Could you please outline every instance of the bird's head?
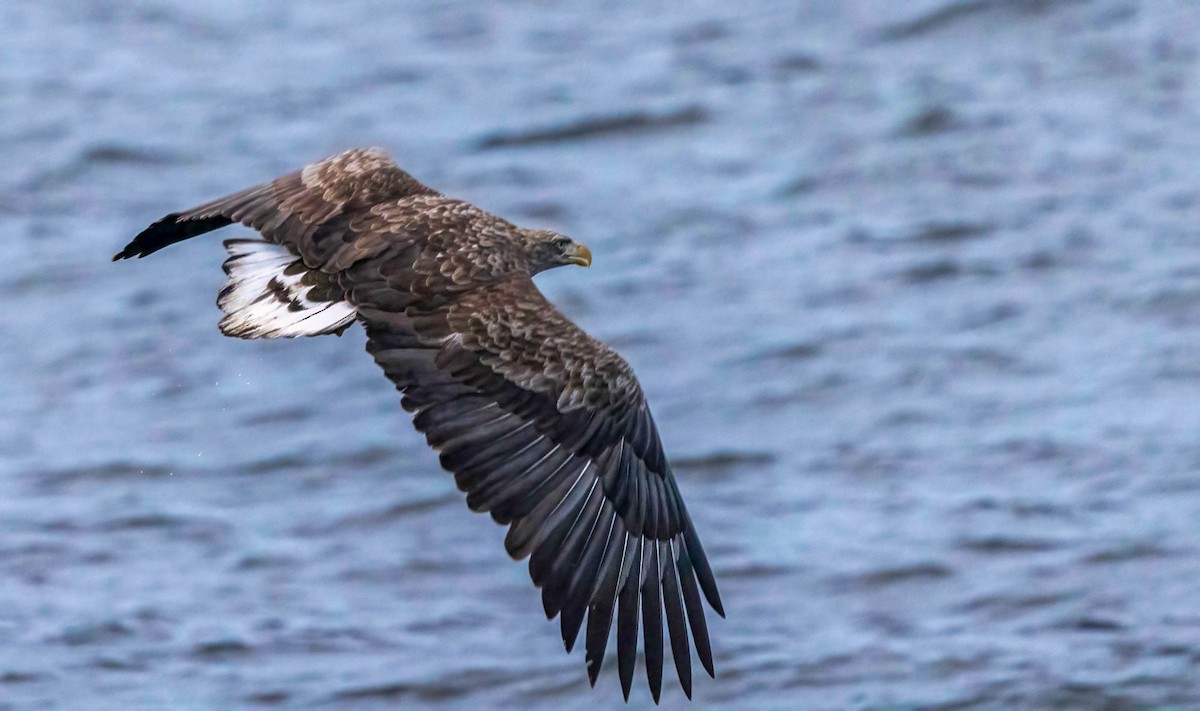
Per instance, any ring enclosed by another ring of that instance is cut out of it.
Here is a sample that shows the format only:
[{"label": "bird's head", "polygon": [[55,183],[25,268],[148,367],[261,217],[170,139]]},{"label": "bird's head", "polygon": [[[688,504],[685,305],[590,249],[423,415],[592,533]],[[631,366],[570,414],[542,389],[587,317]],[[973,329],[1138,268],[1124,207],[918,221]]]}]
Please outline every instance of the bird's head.
[{"label": "bird's head", "polygon": [[552,268],[572,264],[587,267],[592,263],[592,254],[588,247],[556,232],[546,230],[526,231],[527,247],[531,271],[537,273]]}]

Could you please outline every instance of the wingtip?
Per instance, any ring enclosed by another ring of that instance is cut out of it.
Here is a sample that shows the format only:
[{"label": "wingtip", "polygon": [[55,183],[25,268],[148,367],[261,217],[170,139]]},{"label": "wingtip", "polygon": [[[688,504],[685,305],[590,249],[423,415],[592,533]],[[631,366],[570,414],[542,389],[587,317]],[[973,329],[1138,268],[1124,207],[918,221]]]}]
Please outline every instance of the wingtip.
[{"label": "wingtip", "polygon": [[170,213],[152,223],[138,234],[114,257],[113,261],[137,257],[141,258],[173,244],[227,225],[232,224],[232,220],[221,215],[211,215],[207,217],[189,217],[181,220],[181,213]]},{"label": "wingtip", "polygon": [[697,565],[695,569],[700,587],[703,594],[709,605],[720,617],[725,618],[725,610],[712,572],[708,565],[707,561],[703,561],[703,567]]}]

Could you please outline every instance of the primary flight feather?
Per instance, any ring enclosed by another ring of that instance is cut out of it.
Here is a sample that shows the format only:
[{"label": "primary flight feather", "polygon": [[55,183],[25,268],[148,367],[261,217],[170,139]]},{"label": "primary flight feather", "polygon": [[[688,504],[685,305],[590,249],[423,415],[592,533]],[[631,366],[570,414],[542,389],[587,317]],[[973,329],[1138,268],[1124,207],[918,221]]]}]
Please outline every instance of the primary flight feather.
[{"label": "primary flight feather", "polygon": [[618,354],[580,329],[547,301],[531,280],[536,273],[564,264],[591,265],[591,251],[559,233],[526,229],[419,183],[379,149],[355,149],[314,163],[275,180],[161,219],[136,236],[113,260],[146,256],[166,246],[237,222],[257,230],[263,239],[227,239],[226,283],[218,296],[223,334],[244,338],[312,336],[342,332],[357,320],[367,333],[367,349],[402,394],[402,403],[467,498],[468,506],[510,527],[504,544],[513,558],[530,557],[530,573],[549,618],[559,615],[564,643],[570,652],[586,619],[585,649],[589,681],[596,682],[615,617],[618,670],[625,698],[629,696],[641,620],[648,683],[656,702],[661,691],[664,617],[679,681],[691,696],[691,639],[702,665],[711,676],[714,664],[700,594],[720,615],[724,614],[712,571],[683,502],[643,394],[631,368]]}]

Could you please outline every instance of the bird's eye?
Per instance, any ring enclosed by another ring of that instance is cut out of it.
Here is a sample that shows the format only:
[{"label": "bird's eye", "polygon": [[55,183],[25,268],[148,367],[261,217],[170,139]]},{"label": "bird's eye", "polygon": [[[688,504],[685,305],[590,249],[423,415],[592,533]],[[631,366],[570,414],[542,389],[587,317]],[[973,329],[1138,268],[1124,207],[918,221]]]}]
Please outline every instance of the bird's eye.
[{"label": "bird's eye", "polygon": [[571,240],[567,238],[559,238],[554,241],[556,247],[561,250],[565,249],[571,242]]}]

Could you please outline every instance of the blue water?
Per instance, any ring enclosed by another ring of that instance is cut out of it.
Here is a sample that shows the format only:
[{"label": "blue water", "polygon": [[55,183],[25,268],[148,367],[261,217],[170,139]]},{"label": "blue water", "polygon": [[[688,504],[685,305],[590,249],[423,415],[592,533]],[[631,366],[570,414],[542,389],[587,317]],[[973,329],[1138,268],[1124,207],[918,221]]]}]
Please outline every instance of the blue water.
[{"label": "blue water", "polygon": [[[693,708],[1133,708],[1200,707],[1200,7],[1184,0],[976,0],[640,3],[584,2],[57,2],[0,3],[0,549],[0,709],[609,708],[621,703],[613,659],[590,691],[581,650],[567,656],[522,566],[506,560],[502,528],[468,510],[364,350],[362,334],[282,342],[239,342],[219,335],[220,238],[198,239],[132,264],[108,258],[150,221],[354,145],[382,145],[422,181],[530,227],[554,228],[591,245],[594,267],[547,272],[538,283],[573,319],[620,350],[637,369],[718,576],[729,619],[710,619],[718,679],[697,678]],[[689,707],[668,670],[662,707]],[[629,707],[652,704],[640,677]]]}]

